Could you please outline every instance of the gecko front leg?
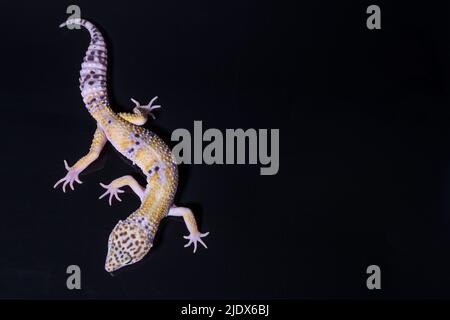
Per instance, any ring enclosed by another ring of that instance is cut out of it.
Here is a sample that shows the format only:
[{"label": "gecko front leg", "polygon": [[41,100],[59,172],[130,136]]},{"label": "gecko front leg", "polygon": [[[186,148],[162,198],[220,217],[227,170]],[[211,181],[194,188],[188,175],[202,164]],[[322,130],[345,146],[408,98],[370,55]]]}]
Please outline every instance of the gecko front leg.
[{"label": "gecko front leg", "polygon": [[192,212],[189,208],[181,207],[177,207],[173,206],[168,212],[168,216],[182,216],[187,228],[190,233],[188,236],[184,236],[185,240],[186,239],[190,241],[184,246],[187,247],[193,244],[194,246],[194,254],[197,249],[197,242],[201,243],[206,249],[207,247],[201,238],[206,237],[210,232],[202,233],[199,232],[195,218]]},{"label": "gecko front leg", "polygon": [[140,198],[141,203],[144,195],[144,189],[130,174],[125,176],[121,177],[114,180],[108,185],[101,183],[99,184],[107,190],[107,191],[98,198],[101,199],[109,194],[109,204],[112,205],[112,200],[114,196],[118,201],[121,201],[118,194],[125,192],[119,188],[125,186],[129,186],[136,194]]},{"label": "gecko front leg", "polygon": [[64,193],[66,191],[66,187],[69,183],[70,189],[75,190],[73,185],[75,181],[80,184],[82,183],[79,178],[79,174],[85,169],[93,162],[97,159],[107,141],[107,139],[102,129],[97,127],[91,145],[89,152],[84,156],[77,161],[72,167],[69,166],[66,160],[64,160],[65,167],[68,172],[65,177],[56,182],[53,188],[56,188],[59,184],[63,183],[62,189]]}]

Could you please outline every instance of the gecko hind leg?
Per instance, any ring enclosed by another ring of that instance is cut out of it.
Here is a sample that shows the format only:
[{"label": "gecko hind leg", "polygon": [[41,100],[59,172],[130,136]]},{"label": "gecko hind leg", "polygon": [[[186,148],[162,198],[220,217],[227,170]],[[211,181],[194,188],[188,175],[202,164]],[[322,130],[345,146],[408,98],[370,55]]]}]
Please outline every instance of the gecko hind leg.
[{"label": "gecko hind leg", "polygon": [[157,98],[158,97],[154,97],[149,103],[149,104],[141,106],[139,102],[131,97],[132,102],[136,105],[134,109],[133,108],[133,113],[128,113],[122,112],[117,114],[125,120],[133,124],[140,126],[144,125],[147,121],[148,119],[148,115],[150,115],[155,120],[155,116],[152,112],[152,110],[157,109],[161,107],[160,105],[153,105],[153,103]]},{"label": "gecko hind leg", "polygon": [[82,183],[79,178],[79,174],[98,158],[103,148],[107,141],[107,139],[102,129],[97,128],[94,135],[89,152],[84,156],[77,161],[72,167],[69,166],[66,160],[64,160],[64,164],[67,171],[68,171],[65,177],[64,177],[55,183],[54,188],[56,188],[59,184],[63,183],[62,188],[64,193],[66,191],[66,187],[68,184],[73,191],[74,189],[74,181],[80,184]]},{"label": "gecko hind leg", "polygon": [[111,182],[111,183],[107,185],[100,183],[101,186],[107,190],[107,191],[98,198],[101,199],[109,194],[109,204],[112,205],[112,201],[114,196],[118,201],[122,201],[119,197],[119,193],[125,192],[120,188],[124,186],[129,186],[140,199],[142,201],[144,194],[144,189],[131,175],[127,175],[116,179]]},{"label": "gecko hind leg", "polygon": [[183,247],[189,247],[192,243],[194,246],[194,254],[197,249],[197,242],[201,243],[206,249],[207,247],[201,238],[206,237],[210,232],[202,233],[199,232],[195,218],[192,212],[189,208],[173,206],[168,212],[168,216],[182,216],[188,230],[190,234],[182,237],[190,241]]},{"label": "gecko hind leg", "polygon": [[152,112],[152,110],[156,109],[161,108],[161,105],[153,105],[153,104],[158,98],[158,96],[156,96],[146,105],[140,105],[140,103],[136,100],[132,98],[131,99],[132,102],[136,105],[133,111],[136,112],[134,113],[140,112],[145,115],[150,115],[154,119],[156,118]]}]

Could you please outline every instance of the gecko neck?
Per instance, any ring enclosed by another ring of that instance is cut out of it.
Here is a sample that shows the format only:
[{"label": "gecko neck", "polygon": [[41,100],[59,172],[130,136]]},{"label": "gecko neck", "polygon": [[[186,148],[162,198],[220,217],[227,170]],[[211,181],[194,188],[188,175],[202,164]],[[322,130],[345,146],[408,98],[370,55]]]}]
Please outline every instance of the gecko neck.
[{"label": "gecko neck", "polygon": [[146,236],[150,244],[153,244],[154,239],[162,217],[159,218],[153,214],[147,212],[141,208],[140,208],[130,215],[126,220],[134,223],[138,225],[145,230]]},{"label": "gecko neck", "polygon": [[[143,218],[143,221],[148,225],[147,236],[152,243],[155,236],[157,230],[162,219],[166,216],[169,209],[171,205],[164,196],[164,193],[160,192],[149,186],[147,186],[147,189],[143,198],[141,206],[133,213],[126,219],[136,219]],[[149,184],[155,186],[156,183]]]}]

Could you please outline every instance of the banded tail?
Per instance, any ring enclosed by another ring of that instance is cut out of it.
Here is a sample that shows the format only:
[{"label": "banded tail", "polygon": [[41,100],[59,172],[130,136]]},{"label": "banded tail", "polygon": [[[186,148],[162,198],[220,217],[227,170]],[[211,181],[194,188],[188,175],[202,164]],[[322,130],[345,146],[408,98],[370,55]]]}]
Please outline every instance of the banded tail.
[{"label": "banded tail", "polygon": [[98,107],[105,105],[109,105],[107,94],[107,48],[103,37],[100,31],[89,21],[77,18],[75,19],[70,19],[60,25],[62,27],[73,24],[82,26],[88,30],[91,36],[91,40],[82,63],[80,73],[80,88],[82,97],[87,109],[91,112]]}]

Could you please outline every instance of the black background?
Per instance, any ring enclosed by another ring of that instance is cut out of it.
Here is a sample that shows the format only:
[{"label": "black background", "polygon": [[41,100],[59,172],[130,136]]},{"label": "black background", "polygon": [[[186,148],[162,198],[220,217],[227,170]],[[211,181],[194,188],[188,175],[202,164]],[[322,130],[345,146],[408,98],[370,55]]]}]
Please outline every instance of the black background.
[{"label": "black background", "polygon": [[[1,5],[0,33],[2,42],[0,87],[2,156],[1,161],[0,298],[281,299],[364,298],[450,298],[450,160],[449,145],[450,45],[448,4],[427,2],[394,1],[384,2],[322,1],[295,2],[239,1],[164,1],[8,2]],[[144,261],[112,277],[103,269],[110,230],[139,206],[139,200],[129,192],[111,207],[98,197],[103,191],[98,182],[108,183],[121,175],[132,174],[143,183],[143,177],[110,147],[81,177],[83,184],[65,194],[51,187],[64,175],[63,158],[72,164],[88,150],[95,125],[82,103],[78,87],[78,73],[89,39],[87,31],[61,29],[57,26],[67,18],[66,9],[69,4],[80,5],[82,16],[95,22],[105,34],[109,47],[111,76],[109,80],[115,111],[129,111],[133,107],[130,96],[144,103],[157,94],[163,107],[155,120],[146,125],[170,142],[170,133],[177,128],[193,129],[193,120],[203,120],[203,128],[280,128],[280,170],[276,176],[260,176],[258,165],[182,165],[177,203],[193,208],[203,232],[211,231],[206,239],[209,249],[192,250],[184,248],[186,229],[181,219],[168,219],[159,230],[154,248]],[[373,263],[382,267],[382,291],[369,291],[366,287],[366,268]],[[382,30],[371,31],[366,28],[366,7],[377,3],[382,9]],[[66,289],[66,268],[73,263],[82,269],[82,291]]]}]

